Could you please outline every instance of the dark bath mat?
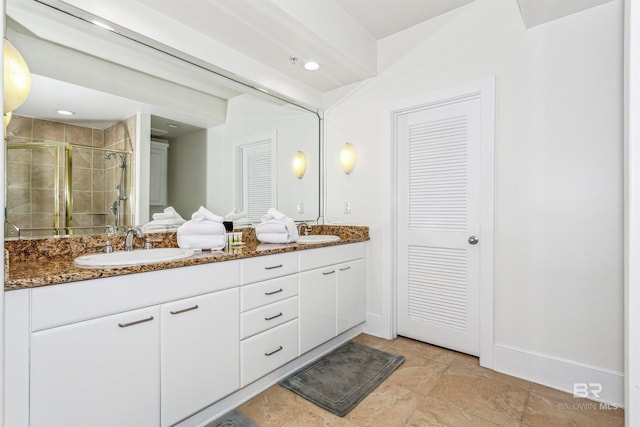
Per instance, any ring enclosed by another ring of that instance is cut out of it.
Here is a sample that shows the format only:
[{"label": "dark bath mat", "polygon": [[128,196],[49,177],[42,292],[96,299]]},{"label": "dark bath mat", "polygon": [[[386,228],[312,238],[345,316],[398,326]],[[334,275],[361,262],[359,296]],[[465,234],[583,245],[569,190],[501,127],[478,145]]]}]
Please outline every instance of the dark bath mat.
[{"label": "dark bath mat", "polygon": [[211,423],[208,424],[204,427],[261,427],[255,421],[241,412],[234,409]]},{"label": "dark bath mat", "polygon": [[310,365],[298,371],[280,382],[281,385],[334,414],[342,417],[347,414],[373,390],[380,384],[405,360],[404,356],[388,353],[351,341],[328,354]]}]

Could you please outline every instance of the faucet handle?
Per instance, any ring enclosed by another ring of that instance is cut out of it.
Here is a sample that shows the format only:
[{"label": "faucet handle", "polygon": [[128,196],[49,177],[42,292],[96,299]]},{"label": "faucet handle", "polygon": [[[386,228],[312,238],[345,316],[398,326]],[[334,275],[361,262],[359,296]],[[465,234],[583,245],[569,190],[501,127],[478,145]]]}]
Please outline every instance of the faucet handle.
[{"label": "faucet handle", "polygon": [[143,249],[152,249],[153,247],[153,243],[156,242],[160,242],[164,239],[158,238],[146,238],[145,243],[143,247]]}]

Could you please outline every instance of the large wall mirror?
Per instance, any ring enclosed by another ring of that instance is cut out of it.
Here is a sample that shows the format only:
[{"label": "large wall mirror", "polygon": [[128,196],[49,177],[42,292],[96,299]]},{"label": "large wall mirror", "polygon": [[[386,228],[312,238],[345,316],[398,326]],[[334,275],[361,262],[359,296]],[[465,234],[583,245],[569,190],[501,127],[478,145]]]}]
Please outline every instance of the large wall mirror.
[{"label": "large wall mirror", "polygon": [[[14,112],[6,135],[6,237],[37,237],[74,234],[96,234],[117,228],[147,224],[170,206],[186,219],[202,205],[219,215],[229,215],[239,224],[254,224],[269,207],[275,207],[297,221],[316,221],[320,215],[320,140],[321,118],[317,112],[264,93],[236,79],[225,78],[213,64],[205,64],[135,35],[105,29],[80,16],[35,1],[7,0],[7,37],[23,55],[31,70],[33,82],[31,94],[25,103]],[[292,171],[292,160],[304,153],[306,167],[302,174]]]}]

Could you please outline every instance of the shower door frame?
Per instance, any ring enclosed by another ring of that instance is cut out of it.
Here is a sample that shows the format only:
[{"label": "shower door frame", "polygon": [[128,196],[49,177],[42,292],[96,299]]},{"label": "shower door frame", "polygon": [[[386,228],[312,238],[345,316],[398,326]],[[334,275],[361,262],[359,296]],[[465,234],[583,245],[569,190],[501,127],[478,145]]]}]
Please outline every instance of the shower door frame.
[{"label": "shower door frame", "polygon": [[[133,152],[129,150],[101,147],[96,147],[84,145],[52,141],[36,141],[32,142],[8,142],[6,146],[6,150],[13,149],[44,149],[55,148],[54,189],[55,196],[54,201],[54,221],[53,230],[56,236],[65,235],[69,236],[73,234],[72,219],[73,221],[73,186],[72,182],[73,170],[73,149],[85,149],[107,153],[112,152],[120,154],[129,155],[129,165],[127,172],[131,188],[133,184],[132,180],[131,167],[133,163]],[[60,226],[60,159],[62,150],[64,150],[64,182],[63,180],[65,209],[64,216],[64,227]],[[20,234],[21,230],[30,231],[34,231],[41,230],[41,228],[21,228],[16,225],[12,224],[18,231],[18,239],[23,238]],[[130,202],[128,209],[129,217],[133,217],[133,203]],[[132,200],[130,187],[128,199]],[[5,207],[8,203],[5,199]],[[7,181],[4,186],[8,185]]]}]

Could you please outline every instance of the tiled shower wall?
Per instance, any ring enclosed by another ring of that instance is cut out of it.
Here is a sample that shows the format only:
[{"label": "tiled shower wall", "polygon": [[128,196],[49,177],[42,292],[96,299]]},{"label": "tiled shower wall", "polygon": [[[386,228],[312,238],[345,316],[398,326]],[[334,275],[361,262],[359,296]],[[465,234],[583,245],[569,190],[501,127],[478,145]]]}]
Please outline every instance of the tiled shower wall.
[{"label": "tiled shower wall", "polygon": [[[105,226],[115,223],[115,218],[108,208],[117,198],[116,188],[120,179],[117,156],[105,161],[103,150],[95,150],[91,147],[125,149],[133,152],[136,135],[136,116],[131,117],[102,130],[15,115],[8,126],[8,140],[15,143],[28,142],[53,142],[74,144],[83,147],[72,147],[73,220],[72,225],[75,234],[102,232]],[[59,172],[59,193],[55,193],[55,148],[34,148],[30,149],[7,149],[7,220],[21,228],[44,228],[48,230],[22,231],[23,236],[44,236],[54,234],[54,220],[56,215],[54,201],[58,196],[59,204],[59,225],[65,225],[64,173],[64,150],[60,149]],[[124,195],[128,197],[133,193],[132,170],[133,160],[127,155],[124,191]],[[130,213],[131,200],[127,199],[121,202],[122,225],[130,224],[132,220]]]}]

